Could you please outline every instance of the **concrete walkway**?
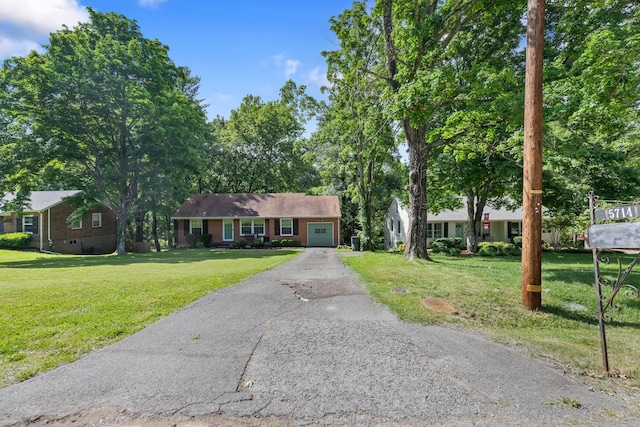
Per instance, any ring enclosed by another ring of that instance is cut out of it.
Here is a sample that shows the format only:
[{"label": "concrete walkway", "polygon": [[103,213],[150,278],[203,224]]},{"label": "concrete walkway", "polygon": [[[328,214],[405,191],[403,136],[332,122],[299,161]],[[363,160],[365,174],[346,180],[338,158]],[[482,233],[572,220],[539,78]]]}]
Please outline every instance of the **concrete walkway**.
[{"label": "concrete walkway", "polygon": [[453,426],[500,425],[640,425],[640,420],[630,418],[627,408],[615,398],[588,389],[539,362],[476,335],[441,327],[427,327],[404,323],[365,294],[356,276],[345,267],[333,249],[307,249],[298,257],[274,269],[248,279],[240,285],[217,291],[126,339],[45,374],[0,390],[0,426],[17,425],[272,425],[449,425]]}]

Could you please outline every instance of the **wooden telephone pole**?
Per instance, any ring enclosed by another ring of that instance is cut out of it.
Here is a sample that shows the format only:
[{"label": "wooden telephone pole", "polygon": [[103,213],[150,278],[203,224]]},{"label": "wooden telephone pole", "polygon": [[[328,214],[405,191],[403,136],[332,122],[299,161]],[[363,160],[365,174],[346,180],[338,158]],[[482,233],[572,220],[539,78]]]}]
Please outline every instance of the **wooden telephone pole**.
[{"label": "wooden telephone pole", "polygon": [[541,306],[541,258],[542,226],[542,143],[543,135],[542,131],[543,115],[542,111],[543,103],[543,67],[545,0],[528,0],[528,13],[527,34],[524,120],[523,201],[522,283],[522,302],[530,310],[539,310]]}]

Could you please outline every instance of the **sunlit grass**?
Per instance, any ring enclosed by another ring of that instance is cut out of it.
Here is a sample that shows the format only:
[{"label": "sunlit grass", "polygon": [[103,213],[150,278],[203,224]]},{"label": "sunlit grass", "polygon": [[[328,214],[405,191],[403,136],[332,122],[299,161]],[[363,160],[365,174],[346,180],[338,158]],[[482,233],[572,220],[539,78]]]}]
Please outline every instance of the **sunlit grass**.
[{"label": "sunlit grass", "polygon": [[67,256],[0,250],[0,387],[32,376],[39,372],[73,360],[88,352],[114,342],[139,330],[166,315],[217,289],[234,284],[249,276],[274,267],[296,255],[299,251],[277,250],[218,251],[212,250],[177,250],[160,253],[100,256]]},{"label": "sunlit grass", "polygon": [[[349,257],[344,260],[361,278],[374,298],[390,307],[401,319],[425,324],[442,323],[475,329],[489,334],[499,341],[525,348],[532,355],[549,359],[580,374],[602,377],[603,373],[592,258],[591,254],[543,253],[542,275],[543,279],[542,311],[530,312],[522,305],[521,278],[521,260],[517,257],[453,257],[436,255],[433,262],[406,262],[399,253],[367,253],[361,257]],[[630,299],[620,293],[616,300],[620,310],[612,313],[612,322],[606,325],[610,370],[629,387],[640,385],[640,300]],[[433,311],[424,307],[419,299],[425,296],[443,298],[458,310],[457,316]],[[638,284],[640,273],[633,271],[627,283]],[[607,274],[617,275],[617,266],[611,266],[604,269]],[[631,261],[631,257],[624,257],[623,267]]]}]

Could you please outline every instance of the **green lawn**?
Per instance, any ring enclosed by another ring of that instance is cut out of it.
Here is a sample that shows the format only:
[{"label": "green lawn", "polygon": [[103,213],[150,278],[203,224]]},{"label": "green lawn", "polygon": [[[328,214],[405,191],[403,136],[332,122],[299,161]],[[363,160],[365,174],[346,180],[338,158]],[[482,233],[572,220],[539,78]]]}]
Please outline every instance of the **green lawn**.
[{"label": "green lawn", "polygon": [[[273,267],[295,256],[299,251],[279,250],[220,251],[197,249],[125,256],[56,256],[30,252],[0,251],[0,387],[29,377],[39,372],[76,359],[85,353],[118,340],[216,289],[237,283],[244,278]],[[543,253],[543,309],[539,312],[528,312],[521,303],[521,265],[519,257],[452,257],[436,255],[433,262],[406,262],[400,254],[367,252],[358,257],[345,257],[344,261],[360,276],[374,298],[387,305],[403,319],[424,324],[440,323],[482,331],[505,343],[516,346],[534,356],[555,362],[573,373],[603,378],[591,254]],[[616,301],[620,307],[607,326],[610,365],[614,376],[614,385],[620,385],[636,394],[640,383],[640,301],[619,295]],[[424,296],[441,297],[459,310],[456,316],[428,310],[419,301]],[[640,267],[630,275],[628,283],[639,284]],[[614,275],[618,266],[611,266],[606,271]],[[632,258],[623,259],[623,269]]]},{"label": "green lawn", "polygon": [[76,359],[85,353],[114,342],[141,329],[168,314],[219,288],[235,284],[249,276],[274,267],[297,255],[300,251],[288,250],[246,250],[221,251],[201,250],[175,250],[160,253],[100,256],[65,256],[13,251],[0,250],[0,387],[28,378],[39,372]]},{"label": "green lawn", "polygon": [[[345,262],[358,273],[375,299],[387,305],[404,320],[426,324],[435,323],[447,323],[488,333],[498,341],[518,346],[534,356],[558,363],[574,373],[603,378],[602,360],[597,315],[597,303],[591,254],[543,253],[542,273],[543,277],[542,311],[530,312],[521,304],[521,262],[519,257],[452,257],[435,254],[433,262],[406,262],[401,254],[385,253],[367,253],[360,257],[346,257]],[[614,385],[623,385],[629,390],[636,390],[640,382],[640,300],[627,298],[620,292],[615,300],[620,310],[610,313],[612,321],[606,325],[610,368],[615,378]],[[420,301],[423,296],[440,297],[460,311],[456,316],[426,309]],[[633,271],[627,283],[638,285],[640,276],[640,265],[637,271]],[[606,266],[606,273],[617,275],[617,265]],[[623,260],[623,270],[632,258],[626,256]]]}]

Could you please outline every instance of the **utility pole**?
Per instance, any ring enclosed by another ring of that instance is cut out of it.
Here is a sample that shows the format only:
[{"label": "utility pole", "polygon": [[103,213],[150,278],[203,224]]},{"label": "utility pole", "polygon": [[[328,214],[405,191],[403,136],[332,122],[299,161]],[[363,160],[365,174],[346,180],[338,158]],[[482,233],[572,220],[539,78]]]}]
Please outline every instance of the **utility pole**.
[{"label": "utility pole", "polygon": [[543,83],[544,22],[545,18],[545,0],[528,0],[525,91],[524,122],[523,199],[523,231],[522,254],[522,302],[530,310],[539,310],[541,306],[541,260],[542,252],[541,248],[542,236],[542,163]]}]

